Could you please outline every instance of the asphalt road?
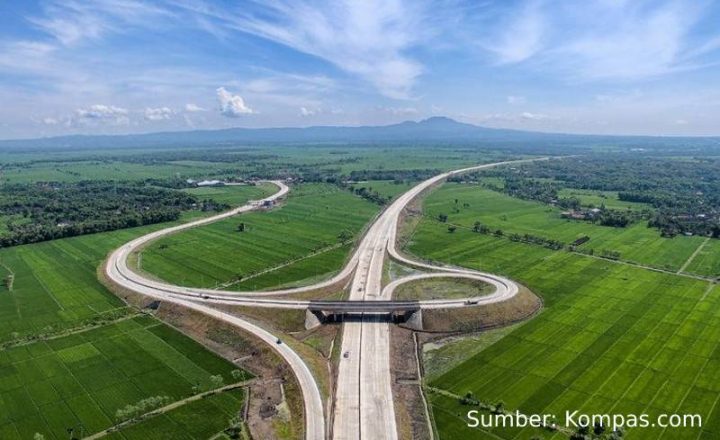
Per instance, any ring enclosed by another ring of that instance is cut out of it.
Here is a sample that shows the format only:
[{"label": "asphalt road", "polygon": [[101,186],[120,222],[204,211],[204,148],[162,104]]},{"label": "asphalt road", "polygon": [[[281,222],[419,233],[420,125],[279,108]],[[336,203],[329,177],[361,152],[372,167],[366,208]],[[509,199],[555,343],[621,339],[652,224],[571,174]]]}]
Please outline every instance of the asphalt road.
[{"label": "asphalt road", "polygon": [[[452,277],[477,279],[494,285],[496,289],[492,294],[476,298],[448,300],[427,300],[417,302],[421,308],[464,307],[503,301],[518,293],[518,286],[511,280],[499,276],[461,268],[434,265],[413,260],[399,253],[395,247],[397,228],[400,215],[407,204],[425,190],[452,175],[519,161],[480,165],[444,173],[424,181],[397,198],[371,225],[346,266],[331,279],[309,286],[271,291],[241,292],[183,287],[147,278],[131,270],[127,263],[128,257],[151,241],[182,230],[207,224],[262,207],[264,202],[277,200],[290,190],[283,182],[274,181],[280,190],[270,197],[218,215],[154,232],[138,238],[122,246],[112,253],[106,266],[106,274],[115,284],[150,297],[184,306],[234,325],[255,335],[272,346],[288,363],[299,381],[305,406],[306,426],[306,439],[325,439],[325,420],[322,401],[316,381],[301,358],[285,344],[276,344],[276,337],[259,327],[230,314],[212,308],[211,304],[229,304],[262,307],[304,309],[309,307],[310,301],[276,298],[277,296],[314,291],[352,278],[350,298],[353,302],[368,301],[380,301],[392,308],[391,294],[398,285],[415,280],[436,277]],[[391,385],[389,325],[373,314],[365,313],[363,319],[344,323],[341,351],[349,355],[340,359],[334,404],[332,438],[337,439],[397,439],[397,431]],[[386,256],[406,265],[433,272],[420,275],[413,275],[382,286],[383,269]],[[353,304],[361,313],[363,308]]]},{"label": "asphalt road", "polygon": [[[299,382],[303,397],[305,413],[305,436],[307,440],[325,440],[325,421],[322,398],[316,381],[306,364],[294,350],[284,343],[278,344],[276,336],[253,324],[238,317],[197,302],[193,296],[187,296],[186,288],[167,289],[167,284],[153,282],[130,270],[127,264],[127,257],[134,251],[147,243],[160,237],[181,230],[202,225],[257,208],[265,201],[274,201],[288,192],[288,187],[281,182],[273,182],[280,188],[276,194],[257,203],[252,203],[216,216],[157,231],[132,241],[113,252],[109,258],[105,274],[114,282],[123,287],[153,298],[173,303],[199,312],[247,331],[271,346],[288,364]],[[156,284],[161,284],[159,289]]]},{"label": "asphalt road", "polygon": [[[366,319],[345,323],[341,351],[349,356],[340,358],[334,410],[333,438],[339,440],[380,439],[397,440],[397,431],[391,382],[390,361],[390,325],[369,314]],[[358,264],[351,287],[350,300],[362,300],[367,301],[390,300],[393,290],[402,283],[420,279],[436,277],[457,277],[478,279],[495,285],[496,289],[492,295],[466,300],[436,300],[420,301],[421,307],[428,308],[464,307],[503,301],[515,295],[519,288],[513,281],[501,277],[465,269],[437,266],[415,261],[400,254],[395,247],[398,224],[401,213],[410,202],[425,190],[453,175],[501,165],[505,163],[495,163],[466,168],[441,174],[421,182],[396,199],[378,218],[366,234],[356,252]],[[436,273],[416,275],[397,280],[382,289],[382,279],[385,254],[401,263]]]}]

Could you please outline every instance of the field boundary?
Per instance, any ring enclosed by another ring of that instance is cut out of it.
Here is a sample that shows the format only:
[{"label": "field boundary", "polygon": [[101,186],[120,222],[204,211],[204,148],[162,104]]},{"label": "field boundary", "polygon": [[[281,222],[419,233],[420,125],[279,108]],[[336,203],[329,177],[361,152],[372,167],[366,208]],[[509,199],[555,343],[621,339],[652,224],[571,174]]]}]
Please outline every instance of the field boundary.
[{"label": "field boundary", "polygon": [[687,268],[710,240],[710,237],[706,237],[705,239],[695,250],[688,258],[682,266],[678,269],[677,274],[679,274],[684,273]]},{"label": "field boundary", "polygon": [[292,265],[299,262],[331,251],[352,243],[352,241],[348,240],[328,246],[317,251],[315,251],[298,258],[290,260],[282,264],[272,267],[263,270],[252,274],[239,280],[223,283],[213,288],[213,290],[225,289],[234,285],[240,284],[246,281],[268,273],[270,273]]},{"label": "field boundary", "polygon": [[244,388],[260,381],[256,379],[249,380],[235,383],[211,390],[200,393],[181,399],[162,407],[153,410],[136,417],[117,424],[90,436],[84,437],[84,440],[95,440],[133,425],[137,424],[155,416],[163,414],[192,402],[197,401],[210,396],[222,393],[240,388]]},{"label": "field boundary", "polygon": [[[633,262],[628,260],[607,258],[597,255],[590,255],[582,252],[569,250],[564,250],[564,251],[572,254],[601,260],[613,263],[622,264],[647,270],[699,280],[714,282],[714,279],[711,277],[685,272],[669,270]],[[466,226],[449,222],[445,223],[439,221],[431,216],[422,213],[422,217],[439,225],[446,224],[460,229],[471,230],[473,228]],[[497,236],[490,234],[492,237],[509,241],[511,240],[505,236]],[[531,246],[537,246],[537,245],[530,243],[521,243]],[[560,252],[563,250],[558,250],[556,252]]]}]

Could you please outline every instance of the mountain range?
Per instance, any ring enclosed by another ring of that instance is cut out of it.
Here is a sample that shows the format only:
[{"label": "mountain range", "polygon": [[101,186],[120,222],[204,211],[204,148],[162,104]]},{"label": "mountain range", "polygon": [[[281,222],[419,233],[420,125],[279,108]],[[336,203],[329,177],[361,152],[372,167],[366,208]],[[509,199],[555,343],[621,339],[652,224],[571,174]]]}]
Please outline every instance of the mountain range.
[{"label": "mountain range", "polygon": [[0,141],[0,150],[14,150],[107,148],[209,146],[256,144],[297,144],[320,143],[345,144],[401,144],[414,143],[426,145],[431,144],[465,144],[501,146],[529,143],[548,145],[643,145],[648,143],[657,146],[686,143],[695,146],[720,146],[720,138],[701,138],[587,135],[550,133],[491,128],[464,123],[445,117],[432,117],[418,122],[410,121],[384,126],[315,126],[300,128],[237,128],[123,135],[77,135],[31,139]]}]

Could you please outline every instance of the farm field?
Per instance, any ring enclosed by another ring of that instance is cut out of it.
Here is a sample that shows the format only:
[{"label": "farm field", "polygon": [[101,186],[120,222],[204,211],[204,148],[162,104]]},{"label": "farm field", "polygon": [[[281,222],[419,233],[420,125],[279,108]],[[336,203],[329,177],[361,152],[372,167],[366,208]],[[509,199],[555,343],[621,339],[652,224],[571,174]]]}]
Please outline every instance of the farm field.
[{"label": "farm field", "polygon": [[703,242],[705,237],[694,237],[678,236],[674,238],[663,238],[656,229],[648,228],[643,220],[625,228],[615,228],[596,225],[586,222],[564,219],[560,217],[560,209],[536,202],[522,200],[473,185],[448,183],[427,196],[425,214],[436,219],[440,213],[448,215],[448,222],[470,228],[477,220],[493,229],[501,229],[505,233],[529,234],[546,238],[559,240],[567,244],[586,234],[591,239],[580,247],[584,249],[620,251],[620,259],[628,261],[674,271],[678,270]]},{"label": "farm field", "polygon": [[653,209],[650,205],[642,203],[624,201],[618,200],[618,193],[615,191],[606,191],[590,190],[570,188],[561,188],[557,194],[561,197],[574,197],[580,199],[582,205],[593,205],[598,207],[604,204],[607,208],[611,209],[624,210],[629,209],[634,210]]},{"label": "farm field", "polygon": [[242,407],[245,397],[245,392],[241,389],[235,389],[191,402],[160,415],[152,417],[134,425],[122,429],[107,436],[107,440],[131,440],[164,439],[170,440],[183,439],[210,438],[228,428],[230,419],[234,418]]},{"label": "farm field", "polygon": [[232,206],[239,206],[244,204],[248,201],[261,199],[275,193],[278,189],[275,185],[266,183],[255,185],[231,185],[215,187],[201,187],[184,189],[184,191],[195,196],[200,200],[207,199],[211,199],[219,203],[223,203]]},{"label": "farm field", "polygon": [[351,244],[343,244],[332,246],[316,254],[303,257],[288,264],[269,268],[266,272],[255,275],[233,284],[232,288],[239,290],[261,290],[270,288],[289,287],[311,284],[317,280],[328,278],[340,269],[338,261],[344,261],[352,248]]},{"label": "farm field", "polygon": [[[141,254],[142,270],[172,283],[197,287],[213,287],[222,283],[232,289],[240,290],[254,284],[269,288],[275,274],[245,285],[236,283],[246,277],[270,268],[281,266],[356,237],[363,227],[380,208],[376,205],[335,186],[326,184],[304,184],[292,188],[283,208],[265,212],[254,212],[169,236],[152,243]],[[341,267],[347,252],[342,253],[331,251],[314,258],[312,276],[333,272]],[[285,266],[285,273],[275,278],[275,283],[284,284],[307,277],[307,273]],[[239,232],[237,226],[244,222],[245,232]]]},{"label": "farm field", "polygon": [[[0,271],[15,274],[13,290],[8,292],[5,286],[0,286],[0,342],[29,334],[46,333],[80,325],[85,321],[124,307],[120,300],[105,289],[97,279],[96,269],[110,251],[133,238],[155,230],[167,227],[168,223],[126,229],[0,249]],[[253,187],[227,187],[234,188],[227,193],[237,205],[258,195],[257,191],[266,189]],[[205,214],[198,211],[190,211],[183,214],[181,223]]]},{"label": "farm field", "polygon": [[357,189],[364,187],[369,191],[376,192],[383,196],[393,198],[405,192],[419,182],[403,182],[395,183],[394,181],[380,180],[368,180],[358,182],[352,185]]},{"label": "farm field", "polygon": [[[543,312],[451,370],[430,381],[429,385],[461,397],[471,391],[478,400],[493,404],[502,400],[508,410],[542,414],[556,414],[561,424],[566,410],[588,413],[648,414],[653,418],[662,413],[702,414],[703,428],[625,430],[627,439],[679,438],[717,438],[720,434],[720,387],[718,380],[720,372],[720,289],[711,287],[708,282],[544,248],[479,234],[461,228],[451,235],[445,225],[424,218],[408,247],[409,252],[428,258],[507,275],[521,282],[543,297],[545,304]],[[495,428],[488,432],[466,428],[464,416],[469,407],[460,405],[458,399],[431,392],[430,397],[436,425],[442,439],[461,438],[529,439],[536,434],[557,440],[566,436],[545,431]]]},{"label": "farm field", "polygon": [[8,183],[28,183],[40,181],[48,181],[71,182],[86,180],[142,180],[146,179],[178,176],[185,177],[200,177],[218,172],[226,166],[221,163],[211,163],[199,165],[166,163],[162,164],[145,164],[122,162],[97,162],[89,161],[80,163],[65,162],[37,165],[27,168],[18,168],[3,171],[3,180]]},{"label": "farm field", "polygon": [[[66,428],[83,426],[85,434],[100,431],[116,424],[115,410],[148,397],[167,396],[172,401],[191,395],[195,386],[208,387],[210,375],[223,374],[226,384],[234,381],[228,373],[236,367],[151,317],[142,316],[99,326],[89,330],[0,350],[0,439],[28,439],[38,432],[48,439],[67,438]],[[109,251],[132,238],[169,225],[158,224],[147,226],[0,249],[0,272],[16,274],[12,291],[0,286],[0,341],[21,340],[26,337],[57,334],[66,329],[81,328],[99,319],[130,318],[128,308],[97,281],[96,269]],[[213,435],[224,428],[215,425],[226,423],[229,417],[223,416],[194,425],[194,432],[180,426],[190,417],[180,409],[162,418],[174,421],[176,439],[191,431],[200,437]],[[228,396],[203,405],[198,411],[222,409],[225,413],[237,411],[242,404]],[[228,196],[238,204],[266,189],[252,187],[228,187]],[[204,214],[195,211],[186,213],[181,221],[186,221]],[[141,429],[133,427],[131,434]]]},{"label": "farm field", "polygon": [[717,278],[720,278],[720,240],[709,240],[702,247],[684,271]]},{"label": "farm field", "polygon": [[159,149],[124,150],[114,149],[95,151],[90,155],[86,152],[10,153],[0,151],[0,162],[5,164],[0,181],[8,183],[22,183],[55,181],[62,182],[73,182],[85,180],[139,180],[174,177],[199,179],[229,176],[247,176],[272,177],[285,174],[287,170],[296,170],[306,167],[315,171],[335,170],[344,173],[359,170],[398,170],[431,169],[448,170],[491,160],[495,156],[502,159],[504,155],[485,151],[449,150],[439,159],[435,148],[409,147],[396,146],[391,150],[356,146],[349,148],[345,146],[309,145],[305,148],[276,146],[256,147],[214,147],[212,156],[208,157],[206,149],[184,149],[171,151]]},{"label": "farm field", "polygon": [[[83,332],[0,351],[0,439],[29,439],[37,432],[49,439],[67,438],[67,428],[82,429],[86,435],[103,430],[117,423],[116,410],[150,397],[165,396],[174,401],[213,387],[210,375],[221,375],[226,383],[234,382],[231,373],[237,367],[206,350],[200,345],[149,316],[141,316]],[[239,410],[240,405],[236,398],[217,402],[226,412]],[[209,422],[194,429],[205,434],[215,434],[215,427],[203,432]]]}]

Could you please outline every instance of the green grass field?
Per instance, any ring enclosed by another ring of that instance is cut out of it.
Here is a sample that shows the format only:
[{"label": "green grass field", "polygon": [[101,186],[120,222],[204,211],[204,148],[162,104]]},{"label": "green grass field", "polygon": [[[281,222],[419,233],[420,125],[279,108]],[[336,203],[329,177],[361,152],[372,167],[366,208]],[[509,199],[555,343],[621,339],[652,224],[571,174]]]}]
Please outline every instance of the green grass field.
[{"label": "green grass field", "polygon": [[[234,381],[230,373],[236,366],[211,353],[195,342],[150,317],[142,316],[80,333],[0,351],[0,439],[29,439],[37,432],[49,439],[67,438],[67,428],[83,429],[85,434],[101,431],[117,423],[116,410],[152,396],[168,396],[172,401],[195,394],[194,386],[204,389],[211,387],[210,376],[220,374],[228,384]],[[218,431],[214,425],[208,431],[197,425],[192,432],[208,435]],[[240,404],[226,401],[225,411],[239,410]],[[221,417],[222,424],[228,417]]]},{"label": "green grass field", "polygon": [[195,196],[200,199],[211,199],[219,203],[224,203],[233,206],[239,206],[244,204],[249,200],[258,200],[268,196],[278,191],[278,188],[272,184],[264,183],[255,186],[249,185],[232,185],[216,187],[204,187],[190,188],[183,191]]},{"label": "green grass field", "polygon": [[501,229],[506,233],[529,234],[542,237],[556,239],[568,244],[586,234],[591,240],[582,245],[582,249],[607,250],[619,251],[623,260],[670,270],[678,270],[692,254],[704,241],[704,237],[687,237],[663,238],[656,229],[648,228],[645,222],[638,222],[626,228],[617,228],[594,225],[587,222],[564,219],[560,216],[560,209],[540,203],[518,199],[474,185],[460,184],[446,184],[428,196],[425,206],[425,214],[433,218],[442,213],[448,215],[448,222],[470,228],[477,220],[493,229]]},{"label": "green grass field", "polygon": [[697,255],[693,258],[688,266],[685,270],[687,272],[694,273],[717,278],[720,278],[720,240],[711,239],[701,248]]},{"label": "green grass field", "polygon": [[[90,330],[0,350],[0,439],[29,439],[38,431],[47,438],[67,438],[66,428],[84,426],[85,434],[100,431],[115,424],[115,410],[151,396],[166,395],[174,400],[191,395],[195,385],[207,386],[210,375],[223,374],[227,383],[232,382],[229,372],[235,367],[179,333],[151,318],[141,317],[101,326]],[[128,312],[124,304],[97,281],[96,270],[109,251],[131,239],[169,224],[148,226],[0,249],[0,271],[3,276],[14,272],[15,280],[12,292],[0,286],[0,342],[57,333],[66,329],[81,328],[92,320],[104,315],[121,316]],[[228,419],[226,413],[239,410],[239,400],[222,397],[196,410],[215,412],[218,407],[225,412],[187,429],[183,423],[191,423],[192,415],[180,409],[161,418],[173,439],[189,435],[200,437],[211,436],[225,427]],[[225,196],[228,203],[239,204],[275,189],[255,187],[227,187]],[[126,438],[136,438],[138,432],[150,432],[153,425],[148,422],[132,429]],[[184,214],[183,221],[202,215],[199,211]]]},{"label": "green grass field", "polygon": [[[142,270],[164,279],[181,285],[211,287],[223,283],[232,283],[229,288],[238,290],[281,285],[334,272],[342,266],[349,247],[331,248],[340,242],[339,235],[345,231],[348,237],[355,237],[367,222],[378,210],[378,206],[331,185],[323,184],[305,184],[292,188],[284,207],[266,212],[249,213],[206,226],[185,231],[156,241],[142,252]],[[238,276],[247,277],[265,270],[281,266],[281,269],[237,284]],[[242,221],[246,226],[245,232],[238,232],[237,227]],[[299,260],[314,252],[322,252],[308,260]],[[309,275],[305,268],[312,268]]]},{"label": "green grass field", "polygon": [[[4,286],[0,286],[0,342],[10,339],[12,332],[21,335],[52,331],[79,325],[84,321],[123,306],[122,302],[103,287],[97,279],[96,269],[111,250],[140,235],[169,226],[169,224],[158,224],[141,227],[76,237],[8,248],[0,249],[0,271],[7,272],[12,271],[15,275],[13,290],[9,293]],[[275,191],[272,187],[242,187],[221,188],[227,201],[238,205],[269,192]],[[182,222],[208,214],[192,211],[183,214]]]},{"label": "green grass field", "polygon": [[[710,290],[707,282],[544,248],[478,234],[462,229],[450,235],[444,225],[423,219],[409,246],[409,251],[424,257],[507,275],[523,283],[543,297],[546,310],[446,373],[430,381],[429,385],[461,396],[470,391],[480,400],[491,403],[503,401],[508,409],[527,413],[556,414],[562,424],[565,410],[579,410],[586,413],[647,413],[654,417],[661,413],[697,413],[703,416],[703,428],[628,430],[627,439],[719,438],[720,431],[720,352],[720,288]],[[441,439],[468,438],[528,439],[537,434],[559,439],[565,436],[536,430],[494,429],[487,432],[466,428],[464,416],[470,407],[460,405],[457,399],[430,393],[433,413]],[[450,197],[457,193],[440,190],[429,201]],[[470,204],[478,204],[481,200],[473,199]],[[460,192],[456,197],[469,199]]]},{"label": "green grass field", "polygon": [[403,193],[411,188],[419,182],[407,182],[395,183],[394,181],[378,180],[367,180],[369,181],[364,181],[353,184],[354,187],[358,189],[364,187],[368,189],[368,191],[377,192],[383,196],[393,198]]},{"label": "green grass field", "polygon": [[213,395],[187,404],[163,414],[148,419],[107,436],[107,440],[145,440],[149,439],[180,440],[188,440],[202,438],[211,438],[213,434],[220,433],[229,426],[229,420],[236,416],[243,404],[245,393],[241,388]]},{"label": "green grass field", "polygon": [[641,203],[622,201],[618,199],[618,193],[615,191],[607,191],[589,190],[570,188],[563,188],[558,193],[560,197],[574,197],[580,199],[583,206],[592,205],[599,207],[604,204],[607,208],[612,209],[624,210],[628,209],[635,210],[651,209],[651,205]]},{"label": "green grass field", "polygon": [[212,151],[220,155],[204,158],[207,148],[122,150],[114,149],[87,151],[37,152],[24,153],[16,152],[0,152],[0,161],[4,166],[0,182],[17,183],[56,181],[106,180],[138,180],[175,177],[201,179],[228,176],[252,177],[260,171],[263,177],[285,174],[287,170],[296,170],[304,166],[314,170],[335,170],[346,173],[356,170],[395,170],[432,169],[449,170],[489,161],[506,159],[506,154],[483,150],[453,149],[447,147],[440,156],[436,147],[411,145],[405,146],[395,146],[391,149],[362,146],[332,145],[306,145],[301,148],[296,146],[228,147],[215,146]]}]

